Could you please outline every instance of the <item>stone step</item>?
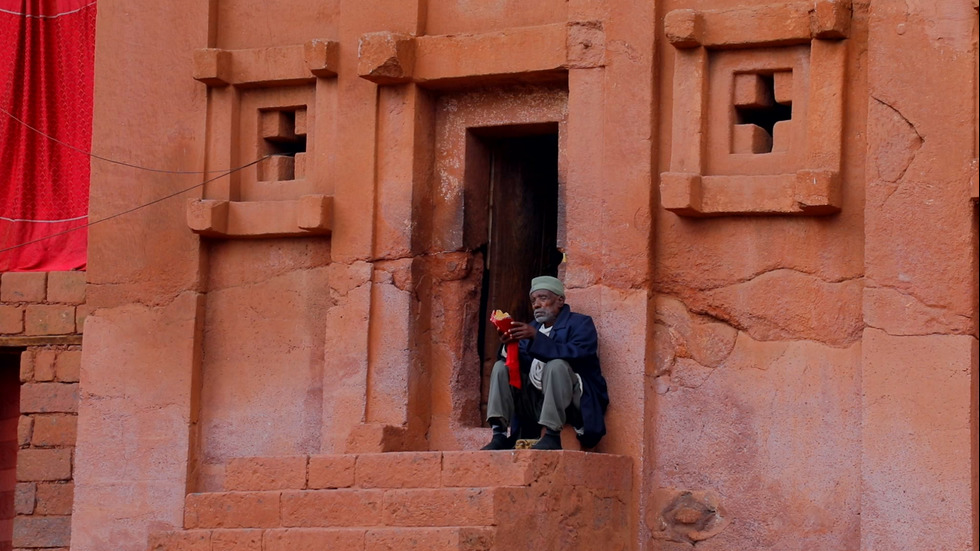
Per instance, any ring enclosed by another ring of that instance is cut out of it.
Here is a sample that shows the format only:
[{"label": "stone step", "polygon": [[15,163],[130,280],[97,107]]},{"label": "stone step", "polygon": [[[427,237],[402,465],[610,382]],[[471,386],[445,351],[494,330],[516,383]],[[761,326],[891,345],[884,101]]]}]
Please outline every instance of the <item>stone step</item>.
[{"label": "stone step", "polygon": [[528,488],[520,487],[477,488],[399,488],[377,489],[354,488],[321,490],[242,491],[189,494],[185,500],[184,528],[189,529],[253,529],[289,527],[457,526],[462,525],[494,525],[498,520],[498,512],[506,509],[506,503],[527,499]]},{"label": "stone step", "polygon": [[147,551],[396,551],[488,551],[493,549],[495,529],[488,527],[455,526],[451,527],[336,528],[217,529],[211,530],[192,530],[165,532],[152,535]]},{"label": "stone step", "polygon": [[225,470],[224,490],[231,491],[300,490],[354,488],[390,488],[528,486],[536,482],[565,480],[577,484],[584,484],[591,488],[620,490],[631,485],[631,459],[623,456],[572,451],[544,452],[529,450],[514,451],[400,452],[335,455],[242,458],[231,460]]},{"label": "stone step", "polygon": [[185,500],[184,529],[153,536],[151,551],[248,551],[307,550],[356,551],[397,549],[456,550],[496,550],[533,549],[543,551],[628,550],[632,531],[628,507],[632,490],[632,463],[629,457],[573,451],[550,452],[525,450],[489,452],[414,452],[237,459],[226,467],[226,491],[188,494]]}]

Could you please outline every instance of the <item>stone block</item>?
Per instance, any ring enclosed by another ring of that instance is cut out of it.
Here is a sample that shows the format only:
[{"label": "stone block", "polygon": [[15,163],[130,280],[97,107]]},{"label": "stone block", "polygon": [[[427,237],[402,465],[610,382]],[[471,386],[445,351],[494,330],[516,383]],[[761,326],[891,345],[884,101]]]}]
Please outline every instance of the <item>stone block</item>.
[{"label": "stone block", "polygon": [[207,530],[189,530],[185,531],[158,532],[150,535],[147,549],[150,551],[212,551],[211,540],[211,531]]},{"label": "stone block", "polygon": [[305,107],[297,109],[294,113],[293,132],[295,136],[306,136],[309,132],[309,119],[307,115],[307,110]]},{"label": "stone block", "polygon": [[205,235],[220,234],[227,231],[229,211],[229,202],[216,200],[200,200],[190,199],[187,203],[187,222],[190,229],[195,232]]},{"label": "stone block", "polygon": [[299,152],[294,155],[294,179],[298,180],[305,179],[307,172],[307,168],[309,160],[309,155],[305,152]]},{"label": "stone block", "polygon": [[43,348],[35,351],[34,360],[34,381],[41,382],[46,382],[53,381],[55,377],[55,359],[58,353],[55,349]]},{"label": "stone block", "polygon": [[7,272],[0,274],[0,301],[10,303],[30,302],[41,303],[45,301],[47,272]]},{"label": "stone block", "polygon": [[[597,66],[604,62],[604,47],[599,46],[605,39],[597,22],[567,22],[491,31],[477,34],[422,35],[415,39],[415,62],[411,80],[435,86],[487,85],[497,82],[513,82],[514,78],[536,81],[564,81],[568,68]],[[586,43],[592,44],[588,49],[584,47]]]},{"label": "stone block", "polygon": [[16,515],[33,515],[36,502],[36,483],[32,482],[21,482],[16,485],[14,496],[14,507]]},{"label": "stone block", "polygon": [[25,335],[58,335],[75,333],[75,307],[70,305],[62,305],[32,304],[25,307]]},{"label": "stone block", "polygon": [[81,350],[61,350],[58,354],[55,360],[55,379],[60,382],[69,383],[78,382],[79,378],[81,359]]},{"label": "stone block", "polygon": [[94,306],[87,305],[83,304],[76,307],[75,322],[77,333],[83,333],[85,321],[90,314],[96,310]]},{"label": "stone block", "polygon": [[810,13],[812,9],[812,3],[804,2],[774,3],[766,5],[748,6],[735,8],[731,7],[711,10],[699,10],[698,14],[703,20],[703,24],[700,43],[704,46],[721,48],[742,47],[750,45],[761,45],[776,44],[780,45],[804,43],[811,38],[811,24]]},{"label": "stone block", "polygon": [[232,59],[231,52],[213,48],[195,50],[193,57],[194,68],[193,73],[193,78],[210,86],[216,87],[231,84]]},{"label": "stone block", "polygon": [[52,303],[61,303],[77,305],[83,303],[85,299],[86,283],[86,272],[80,271],[56,271],[48,273],[47,282],[47,302]]},{"label": "stone block", "polygon": [[526,452],[512,452],[492,453],[465,451],[463,452],[443,452],[442,486],[449,487],[514,486],[526,486],[536,480],[541,473],[554,469],[557,459],[557,454],[534,454]]},{"label": "stone block", "polygon": [[773,137],[766,132],[762,127],[754,124],[738,124],[733,127],[731,152],[735,154],[761,154],[770,152],[773,147]]},{"label": "stone block", "polygon": [[364,549],[365,529],[307,528],[290,528],[288,529],[266,530],[263,536],[263,551],[320,551],[330,549]]},{"label": "stone block", "polygon": [[425,528],[388,528],[368,530],[365,536],[365,548],[370,549],[388,549],[404,551],[483,551],[497,548],[494,545],[495,528],[487,527],[427,527]]},{"label": "stone block", "polygon": [[415,61],[415,39],[409,35],[387,32],[374,32],[361,35],[358,47],[358,75],[377,84],[394,84],[412,81]]},{"label": "stone block", "polygon": [[604,29],[601,21],[582,21],[578,22],[569,22],[567,33],[568,68],[591,68],[600,67],[605,64],[605,54],[606,46]]},{"label": "stone block", "polygon": [[0,305],[0,334],[21,334],[24,330],[24,311],[23,307],[14,305]]},{"label": "stone block", "polygon": [[45,415],[34,415],[34,421],[33,434],[31,442],[33,446],[38,447],[74,446],[77,438],[77,416],[69,414],[47,414]]},{"label": "stone block", "polygon": [[792,71],[778,71],[773,74],[773,98],[776,103],[783,104],[791,104],[793,99],[793,92],[794,80]]},{"label": "stone block", "polygon": [[188,225],[194,232],[202,235],[216,237],[269,237],[323,235],[330,233],[329,229],[306,227],[297,225],[301,200],[235,201],[192,200],[189,204],[187,213]]},{"label": "stone block", "polygon": [[260,86],[279,86],[313,81],[314,77],[305,58],[305,49],[303,44],[290,44],[290,45],[231,50],[232,60],[229,83],[237,85]]},{"label": "stone block", "polygon": [[772,142],[772,152],[789,152],[793,147],[793,137],[795,129],[791,119],[786,121],[779,121],[774,124],[771,140]]},{"label": "stone block", "polygon": [[440,526],[489,526],[495,524],[495,496],[496,488],[438,488],[436,489],[394,489],[385,491],[383,517],[385,526],[435,527]]},{"label": "stone block", "polygon": [[665,209],[681,214],[689,215],[696,215],[701,212],[702,199],[701,176],[697,174],[665,172],[661,174],[660,192],[661,198],[661,203]]},{"label": "stone block", "polygon": [[327,490],[282,491],[282,527],[370,526],[382,525],[382,505],[384,492],[380,490],[362,489],[333,489]]},{"label": "stone block", "polygon": [[697,11],[689,9],[679,9],[668,12],[664,21],[665,33],[669,42],[677,48],[685,49],[697,47],[701,45],[701,39],[703,32],[703,20]]},{"label": "stone block", "polygon": [[65,483],[38,483],[36,489],[36,514],[45,516],[62,515],[71,515],[73,502],[74,488],[74,484],[70,482]]},{"label": "stone block", "polygon": [[296,124],[295,117],[295,112],[282,110],[271,110],[267,111],[260,111],[259,130],[261,138],[273,141],[284,139],[291,139],[295,137],[296,133],[295,128]]},{"label": "stone block", "polygon": [[70,480],[72,476],[72,448],[42,449],[28,448],[19,450],[17,456],[17,480],[21,482]]},{"label": "stone block", "polygon": [[205,528],[271,528],[280,526],[280,491],[268,492],[225,492],[190,494],[185,499],[184,525],[186,529]]},{"label": "stone block", "polygon": [[14,519],[12,543],[14,548],[37,548],[68,547],[70,540],[71,516],[49,516],[47,517],[18,517]]},{"label": "stone block", "polygon": [[797,172],[796,185],[794,199],[804,212],[816,214],[826,214],[840,211],[842,198],[839,174],[835,171],[815,170],[802,170]]},{"label": "stone block", "polygon": [[632,458],[628,456],[608,454],[598,455],[568,451],[561,454],[559,468],[561,479],[557,482],[599,490],[610,490],[627,494],[632,488]]},{"label": "stone block", "polygon": [[21,415],[18,422],[18,445],[22,447],[30,445],[33,429],[34,417],[26,415]]},{"label": "stone block", "polygon": [[364,488],[405,488],[430,486],[440,478],[441,472],[442,456],[438,453],[425,452],[421,453],[404,452],[402,453],[363,454],[357,456],[355,471],[355,482],[357,487]]},{"label": "stone block", "polygon": [[339,43],[335,41],[324,40],[320,39],[314,39],[304,44],[304,58],[308,66],[311,73],[319,77],[332,77],[337,76],[339,60]]},{"label": "stone block", "polygon": [[281,181],[294,179],[294,157],[287,155],[272,155],[261,164],[262,180],[267,181]]},{"label": "stone block", "polygon": [[848,37],[850,31],[851,11],[851,0],[817,0],[811,15],[811,33],[814,38],[825,39],[843,39]]},{"label": "stone block", "polygon": [[20,382],[23,383],[33,381],[34,377],[34,352],[31,348],[21,353],[20,360]]},{"label": "stone block", "polygon": [[286,457],[242,458],[231,459],[225,469],[225,490],[254,491],[288,489],[306,489],[307,456],[288,456]]},{"label": "stone block", "polygon": [[230,530],[213,530],[211,537],[211,547],[210,551],[262,551],[263,530],[253,529],[234,529]]},{"label": "stone block", "polygon": [[77,413],[79,400],[78,395],[78,383],[66,383],[49,382],[45,383],[26,383],[21,386],[21,413]]},{"label": "stone block", "polygon": [[308,488],[315,489],[338,488],[347,488],[353,486],[355,477],[355,467],[356,455],[346,455],[330,455],[310,456],[308,466]]},{"label": "stone block", "polygon": [[732,105],[739,107],[745,107],[758,108],[770,106],[774,100],[764,81],[759,73],[737,73],[733,75],[734,79],[733,83],[734,87]]}]

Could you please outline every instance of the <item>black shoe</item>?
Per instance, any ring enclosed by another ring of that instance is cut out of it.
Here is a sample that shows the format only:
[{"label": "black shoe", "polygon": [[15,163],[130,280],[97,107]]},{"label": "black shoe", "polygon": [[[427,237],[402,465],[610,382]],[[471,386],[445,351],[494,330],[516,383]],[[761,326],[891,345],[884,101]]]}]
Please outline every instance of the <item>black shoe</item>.
[{"label": "black shoe", "polygon": [[480,449],[483,450],[508,450],[514,448],[514,442],[510,438],[503,434],[499,433],[495,433],[490,442]]},{"label": "black shoe", "polygon": [[554,431],[547,429],[544,436],[530,448],[534,450],[562,450],[560,432]]}]

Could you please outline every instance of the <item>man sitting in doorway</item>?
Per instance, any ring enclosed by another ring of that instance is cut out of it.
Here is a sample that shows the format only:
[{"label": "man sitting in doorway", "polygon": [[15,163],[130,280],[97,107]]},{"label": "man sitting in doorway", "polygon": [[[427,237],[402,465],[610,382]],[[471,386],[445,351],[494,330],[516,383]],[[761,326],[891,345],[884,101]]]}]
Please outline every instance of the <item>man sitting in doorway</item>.
[{"label": "man sitting in doorway", "polygon": [[607,385],[599,367],[597,331],[591,317],[572,312],[566,303],[563,283],[555,277],[541,276],[531,280],[530,297],[535,321],[529,324],[514,321],[509,330],[500,334],[504,345],[519,340],[521,388],[510,385],[509,372],[504,360],[495,362],[491,376],[486,419],[493,429],[492,439],[482,450],[513,449],[517,438],[537,438],[543,425],[545,433],[531,449],[561,450],[560,433],[566,422],[574,427],[583,448],[593,448],[605,433],[604,415],[608,401]]}]

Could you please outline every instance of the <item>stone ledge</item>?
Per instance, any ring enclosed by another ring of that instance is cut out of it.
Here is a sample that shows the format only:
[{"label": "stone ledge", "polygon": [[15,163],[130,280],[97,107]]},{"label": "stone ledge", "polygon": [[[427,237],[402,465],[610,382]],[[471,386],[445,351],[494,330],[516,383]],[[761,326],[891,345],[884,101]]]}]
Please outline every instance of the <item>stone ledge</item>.
[{"label": "stone ledge", "polygon": [[468,85],[520,82],[557,82],[565,80],[569,69],[602,67],[605,63],[605,35],[601,22],[585,21],[516,28],[481,34],[415,36],[386,32],[369,33],[361,37],[358,55],[358,75],[380,85],[412,82],[431,88],[449,88]]},{"label": "stone ledge", "polygon": [[838,213],[841,208],[841,190],[839,173],[829,172],[802,170],[794,174],[746,176],[703,176],[691,173],[662,173],[660,185],[662,206],[668,210],[684,216],[703,217],[743,214],[789,214],[820,215]]},{"label": "stone ledge", "polygon": [[78,345],[82,344],[82,335],[51,335],[29,336],[0,336],[0,347],[24,347],[37,346],[60,345]]},{"label": "stone ledge", "polygon": [[227,465],[226,492],[256,492],[279,490],[444,488],[507,486],[529,486],[539,481],[558,482],[591,488],[621,491],[630,490],[632,483],[632,460],[628,456],[567,450],[548,452],[529,450],[494,451],[454,451],[390,452],[299,456],[235,458]]},{"label": "stone ledge", "polygon": [[228,50],[212,48],[200,49],[194,52],[194,78],[208,86],[217,87],[231,85],[243,87],[277,86],[313,82],[316,78],[336,77],[338,68],[339,48],[338,42],[322,39],[314,39],[304,44],[252,49]]},{"label": "stone ledge", "polygon": [[757,46],[780,46],[809,43],[811,39],[845,39],[850,33],[851,5],[849,0],[818,0],[814,2],[799,2],[719,10],[678,9],[668,12],[665,17],[665,33],[669,42],[677,48],[687,48],[706,47],[719,49],[741,47],[750,44]]},{"label": "stone ledge", "polygon": [[318,236],[330,235],[332,228],[333,197],[321,195],[307,195],[296,200],[272,201],[189,200],[187,207],[187,223],[192,231],[206,237],[223,238],[254,238]]}]

